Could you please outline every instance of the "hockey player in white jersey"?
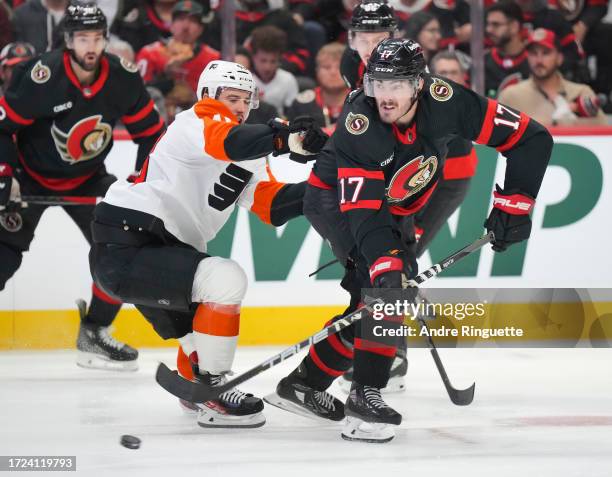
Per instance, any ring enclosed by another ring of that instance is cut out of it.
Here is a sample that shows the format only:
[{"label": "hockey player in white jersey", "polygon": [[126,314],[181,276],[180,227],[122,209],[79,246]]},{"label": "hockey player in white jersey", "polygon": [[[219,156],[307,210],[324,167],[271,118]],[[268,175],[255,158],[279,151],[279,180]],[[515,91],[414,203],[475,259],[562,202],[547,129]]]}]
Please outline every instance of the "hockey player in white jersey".
[{"label": "hockey player in white jersey", "polygon": [[[276,120],[267,125],[243,124],[252,108],[257,108],[258,92],[250,72],[238,64],[213,60],[202,73],[198,85],[198,102],[190,109],[179,114],[155,146],[135,183],[117,182],[109,190],[103,201],[96,208],[92,227],[95,244],[90,253],[90,265],[96,283],[110,295],[136,306],[163,339],[177,338],[180,344],[176,366],[182,376],[215,385],[222,384],[231,368],[237,343],[241,304],[247,288],[247,279],[240,265],[230,259],[208,256],[207,246],[228,219],[236,205],[249,209],[265,222],[280,225],[302,213],[302,198],[306,184],[286,184],[275,181],[267,166],[265,155],[288,153],[302,156],[318,152],[328,138],[306,117],[289,125]],[[181,403],[189,410],[197,411],[199,424],[204,427],[259,427],[265,423],[262,400],[233,388],[213,401],[201,404]]]}]

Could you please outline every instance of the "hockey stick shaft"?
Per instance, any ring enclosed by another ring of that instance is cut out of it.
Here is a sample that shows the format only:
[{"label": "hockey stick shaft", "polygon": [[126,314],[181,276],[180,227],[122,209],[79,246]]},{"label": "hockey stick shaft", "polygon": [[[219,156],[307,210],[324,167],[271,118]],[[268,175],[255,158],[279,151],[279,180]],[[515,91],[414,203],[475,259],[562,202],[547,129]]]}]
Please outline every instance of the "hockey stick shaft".
[{"label": "hockey stick shaft", "polygon": [[76,205],[74,206],[83,205],[95,205],[102,200],[102,197],[82,196],[50,196],[26,195],[21,197],[21,204],[45,205],[54,206],[54,205],[63,206]]},{"label": "hockey stick shaft", "polygon": [[[361,319],[372,310],[372,306],[376,303],[381,303],[380,298],[370,302],[364,307],[340,319],[299,343],[288,348],[222,385],[213,387],[191,382],[180,377],[176,371],[172,371],[163,363],[159,364],[156,375],[157,382],[170,393],[182,399],[193,402],[204,402],[215,398],[230,389],[273,367],[307,347],[325,339],[329,336],[338,332]],[[441,262],[432,266],[414,278],[414,282],[420,284],[441,272],[493,240],[493,234],[489,233],[467,246],[451,255]]]}]

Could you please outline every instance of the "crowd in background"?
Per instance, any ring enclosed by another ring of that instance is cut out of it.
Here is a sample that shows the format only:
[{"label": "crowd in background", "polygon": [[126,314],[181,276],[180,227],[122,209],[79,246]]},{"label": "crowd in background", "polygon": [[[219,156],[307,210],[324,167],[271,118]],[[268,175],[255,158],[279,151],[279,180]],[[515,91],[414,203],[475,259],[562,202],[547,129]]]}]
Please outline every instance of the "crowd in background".
[{"label": "crowd in background", "polygon": [[[484,0],[485,62],[485,94],[524,111],[547,125],[606,124],[604,112],[612,113],[612,14],[608,14],[609,0],[529,0],[503,1]],[[290,118],[303,113],[302,105],[316,103],[321,111],[323,127],[331,127],[340,112],[347,89],[340,72],[340,62],[347,43],[347,30],[353,9],[361,0],[236,0],[236,60],[253,71],[261,93],[261,107],[250,116],[249,122],[264,122],[273,117],[283,115]],[[195,102],[198,76],[207,63],[220,57],[222,26],[219,0],[97,0],[111,24],[107,50],[135,63],[160,111],[168,121]],[[420,43],[431,68],[439,74],[470,85],[470,41],[472,34],[469,2],[465,0],[390,0],[398,22],[397,35],[414,39]],[[0,81],[6,89],[12,67],[24,58],[62,46],[61,23],[68,0],[0,0]]]}]

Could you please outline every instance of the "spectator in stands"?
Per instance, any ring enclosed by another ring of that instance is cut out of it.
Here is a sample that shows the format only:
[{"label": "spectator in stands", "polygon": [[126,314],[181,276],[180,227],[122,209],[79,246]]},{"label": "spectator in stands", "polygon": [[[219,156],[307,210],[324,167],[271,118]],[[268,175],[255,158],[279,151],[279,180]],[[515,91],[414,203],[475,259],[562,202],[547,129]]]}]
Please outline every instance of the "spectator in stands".
[{"label": "spectator in stands", "polygon": [[514,2],[510,0],[505,0],[488,7],[486,14],[486,32],[489,39],[494,46],[485,54],[485,94],[490,97],[496,98],[500,91],[510,84],[514,84],[529,76],[529,68],[522,27],[523,14],[521,8]]},{"label": "spectator in stands", "polygon": [[314,58],[319,50],[327,42],[325,29],[317,20],[317,2],[314,0],[288,0],[288,7],[297,25],[303,28],[305,37],[306,44],[309,50],[310,58]]},{"label": "spectator in stands", "polygon": [[518,0],[518,4],[520,5],[523,12],[524,20],[523,25],[530,32],[536,29],[541,28],[552,30],[556,35],[559,40],[562,50],[564,60],[561,70],[565,78],[575,81],[588,81],[588,72],[582,48],[575,35],[571,24],[558,9],[550,7],[547,0]]},{"label": "spectator in stands", "polygon": [[[307,75],[312,72],[311,57],[308,48],[303,27],[297,24],[291,13],[286,8],[271,9],[267,0],[236,0],[237,8],[235,16],[236,20],[236,43],[249,47],[249,38],[254,30],[262,26],[275,26],[284,32],[287,37],[286,43],[287,47],[284,52],[281,61],[281,67],[295,75]],[[214,48],[221,49],[221,21],[218,14],[206,30],[205,41]]]},{"label": "spectator in stands", "polygon": [[128,0],[114,22],[111,27],[111,33],[117,35],[123,40],[128,42],[136,53],[144,46],[160,40],[169,38],[171,35],[170,27],[172,22],[172,10],[178,0],[144,0],[136,2]]},{"label": "spectator in stands", "polygon": [[354,8],[361,3],[361,0],[319,0],[319,11],[318,20],[323,26],[327,33],[327,41],[347,42],[347,32],[351,19]]},{"label": "spectator in stands", "polygon": [[256,28],[252,33],[250,44],[253,66],[252,71],[262,99],[276,107],[279,112],[283,113],[285,108],[290,106],[298,93],[298,83],[294,76],[280,67],[281,57],[286,49],[287,37],[285,33],[277,27],[271,25]]},{"label": "spectator in stands", "polygon": [[36,53],[32,45],[22,42],[16,42],[5,45],[0,52],[0,96],[2,96],[4,91],[10,82],[13,70],[16,65],[33,57]]},{"label": "spectator in stands", "polygon": [[350,91],[344,82],[340,72],[340,63],[346,47],[340,43],[334,42],[326,45],[319,50],[316,59],[316,75],[318,86],[313,89],[309,89],[299,93],[292,105],[286,111],[286,116],[291,121],[297,117],[306,115],[311,117],[330,135],[335,128],[335,124],[342,110],[346,96]]},{"label": "spectator in stands", "polygon": [[455,46],[462,43],[468,45],[471,34],[470,11],[468,2],[464,0],[450,1],[414,0],[390,0],[389,3],[395,10],[400,22],[400,28],[404,29],[407,21],[415,14],[422,11],[433,14],[438,20],[440,25],[440,32],[442,37],[440,41],[439,47],[443,49],[452,45]]},{"label": "spectator in stands", "polygon": [[453,51],[443,50],[436,54],[431,60],[429,64],[431,72],[437,75],[445,77],[464,86],[469,87],[467,80],[467,71],[464,69],[462,61],[457,52]]},{"label": "spectator in stands", "polygon": [[[609,0],[590,0],[578,1],[556,0],[559,9],[568,21],[572,23],[577,40],[583,44],[586,55],[594,58],[596,73],[594,79],[591,83],[595,90],[610,97],[612,89],[612,36],[612,23],[601,22],[609,8]],[[608,113],[612,113],[612,101],[608,101],[607,108]]]},{"label": "spectator in stands", "polygon": [[506,89],[499,95],[499,101],[523,112],[545,126],[556,125],[583,125],[606,124],[606,119],[598,104],[597,99],[591,88],[586,85],[572,82],[565,79],[559,70],[563,60],[560,50],[561,46],[554,32],[543,29],[537,29],[531,35],[528,42],[528,60],[531,71],[530,78]]},{"label": "spectator in stands", "polygon": [[68,0],[29,0],[15,9],[12,21],[14,29],[14,40],[30,43],[35,49],[39,53],[51,50],[57,42],[58,38],[61,37],[61,32],[58,27],[64,15],[65,10],[68,4]]},{"label": "spectator in stands", "polygon": [[4,47],[7,44],[12,41],[13,37],[13,28],[11,22],[11,17],[12,13],[10,8],[8,4],[4,0],[0,0],[0,48]]},{"label": "spectator in stands", "polygon": [[[268,121],[279,116],[279,113],[275,107],[266,101],[260,99],[258,108],[250,110],[246,123],[255,124],[267,124]],[[251,56],[248,50],[243,47],[237,48],[234,61],[251,71],[253,70]]]},{"label": "spectator in stands", "polygon": [[431,13],[424,11],[420,11],[411,16],[405,24],[405,37],[415,40],[420,44],[423,49],[423,54],[426,60],[431,59],[439,49],[439,43],[441,39],[441,32],[440,23],[436,17]]},{"label": "spectator in stands", "polygon": [[137,55],[137,63],[141,74],[147,86],[154,86],[164,94],[169,117],[173,118],[180,110],[191,107],[196,100],[196,90],[200,74],[209,62],[220,58],[219,52],[198,41],[204,29],[202,22],[203,8],[200,3],[193,0],[181,0],[172,8],[172,21],[170,26],[171,36],[168,40],[160,40],[144,47]]}]

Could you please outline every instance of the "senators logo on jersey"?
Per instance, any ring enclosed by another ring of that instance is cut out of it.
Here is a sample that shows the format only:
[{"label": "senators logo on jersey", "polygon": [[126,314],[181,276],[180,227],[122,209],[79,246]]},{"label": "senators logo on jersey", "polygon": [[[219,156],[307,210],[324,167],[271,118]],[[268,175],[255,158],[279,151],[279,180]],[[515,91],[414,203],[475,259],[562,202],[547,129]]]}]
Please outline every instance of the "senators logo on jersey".
[{"label": "senators logo on jersey", "polygon": [[387,190],[387,199],[389,204],[396,204],[401,202],[416,194],[428,185],[435,175],[439,162],[436,156],[431,156],[426,159],[421,155],[409,162],[395,173],[389,183]]},{"label": "senators logo on jersey", "polygon": [[54,122],[52,126],[51,133],[57,150],[61,158],[65,161],[72,164],[83,161],[93,159],[103,151],[109,143],[112,137],[112,127],[108,124],[101,121],[102,115],[95,115],[83,119],[78,122],[66,133],[60,130]]}]

